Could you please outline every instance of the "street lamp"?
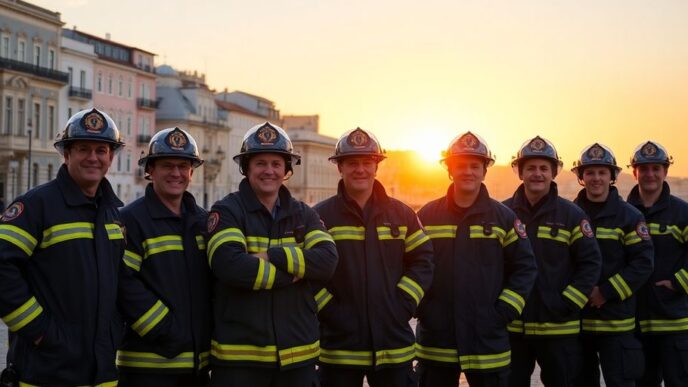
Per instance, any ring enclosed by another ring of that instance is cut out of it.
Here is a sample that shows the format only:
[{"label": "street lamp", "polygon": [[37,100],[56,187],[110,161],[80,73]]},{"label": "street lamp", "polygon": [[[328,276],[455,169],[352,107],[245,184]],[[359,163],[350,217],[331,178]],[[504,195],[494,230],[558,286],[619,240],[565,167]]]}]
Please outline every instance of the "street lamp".
[{"label": "street lamp", "polygon": [[29,120],[29,124],[28,122],[29,127],[27,131],[28,133],[28,153],[27,174],[27,191],[30,190],[31,186],[31,178],[32,156],[32,130],[30,126],[31,124]]},{"label": "street lamp", "polygon": [[209,158],[210,151],[206,146],[202,150],[202,154],[204,155],[205,161],[203,165],[203,207],[208,210],[208,184],[214,181],[221,170],[222,162],[225,158],[226,155],[219,145],[213,158]]},{"label": "street lamp", "polygon": [[19,164],[20,163],[16,160],[11,160],[9,161],[9,165],[11,176],[12,185],[11,194],[11,201],[13,201],[16,196],[17,178],[17,171]]}]

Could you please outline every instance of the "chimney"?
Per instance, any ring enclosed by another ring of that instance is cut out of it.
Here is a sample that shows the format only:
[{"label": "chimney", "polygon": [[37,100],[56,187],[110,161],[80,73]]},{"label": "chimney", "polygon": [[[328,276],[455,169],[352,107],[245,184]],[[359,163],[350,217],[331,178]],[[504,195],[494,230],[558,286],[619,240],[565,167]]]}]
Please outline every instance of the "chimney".
[{"label": "chimney", "polygon": [[111,41],[111,35],[109,32],[105,34],[105,39],[109,41],[110,39]]}]

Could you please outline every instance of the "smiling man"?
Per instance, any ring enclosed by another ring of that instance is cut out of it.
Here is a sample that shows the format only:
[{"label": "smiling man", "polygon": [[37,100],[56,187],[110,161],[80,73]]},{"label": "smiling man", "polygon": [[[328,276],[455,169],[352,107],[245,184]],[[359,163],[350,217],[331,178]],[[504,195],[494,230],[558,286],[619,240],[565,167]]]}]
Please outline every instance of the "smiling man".
[{"label": "smiling man", "polygon": [[557,185],[554,180],[562,166],[562,162],[553,144],[539,135],[524,142],[513,159],[512,166],[522,183],[511,198],[503,202],[517,213],[523,222],[537,261],[538,277],[532,292],[526,302],[522,317],[512,322],[508,327],[512,349],[512,364],[509,387],[527,387],[531,385],[531,377],[537,360],[541,370],[541,380],[548,386],[572,386],[581,369],[582,357],[579,339],[580,327],[580,312],[587,301],[587,296],[598,278],[600,267],[600,254],[589,223],[584,213],[570,201],[559,196]]},{"label": "smiling man", "polygon": [[643,359],[640,341],[635,337],[636,323],[636,292],[650,276],[653,266],[653,247],[644,217],[637,209],[622,200],[614,183],[621,170],[617,165],[614,154],[604,145],[596,143],[585,148],[572,169],[583,188],[574,200],[589,216],[602,256],[602,272],[589,295],[589,301],[582,313],[583,367],[579,387],[595,387],[600,385],[600,367],[607,387],[634,387],[643,370]]},{"label": "smiling man", "polygon": [[460,373],[464,372],[471,387],[507,387],[511,356],[507,324],[520,315],[536,276],[536,265],[525,227],[511,209],[491,198],[483,182],[489,166],[494,163],[494,157],[483,139],[471,132],[466,132],[451,141],[442,159],[452,183],[444,196],[425,205],[418,214],[434,247],[435,277],[426,297],[419,306],[417,332],[420,385],[424,387],[457,387]]},{"label": "smiling man", "polygon": [[211,351],[212,373],[211,385],[226,387],[297,387],[317,385],[315,363],[320,352],[318,324],[314,294],[315,281],[327,281],[338,263],[334,242],[321,223],[316,212],[302,202],[294,199],[283,183],[293,174],[293,165],[300,163],[300,156],[294,153],[292,142],[282,128],[267,122],[252,128],[244,135],[240,153],[233,158],[246,178],[240,182],[239,190],[214,203],[208,219],[208,260],[214,276],[214,328]]},{"label": "smiling man", "polygon": [[117,364],[120,371],[120,386],[159,387],[203,386],[207,383],[211,328],[210,295],[210,274],[205,256],[205,237],[207,214],[186,190],[191,181],[194,169],[202,164],[195,139],[181,128],[167,128],[156,133],[149,142],[148,154],[143,154],[139,161],[151,183],[146,188],[145,196],[136,200],[121,210],[122,218],[127,231],[127,246],[124,259],[129,275],[121,287],[119,304],[129,324],[124,341],[117,354]]},{"label": "smiling man", "polygon": [[638,310],[638,317],[645,358],[645,373],[638,386],[658,386],[663,379],[665,387],[685,386],[688,375],[686,365],[688,350],[688,203],[671,194],[670,187],[666,180],[669,168],[673,161],[664,147],[652,140],[638,145],[630,161],[637,184],[628,195],[628,201],[643,213],[649,224],[650,235],[654,246],[655,266],[649,280],[639,291]]},{"label": "smiling man", "polygon": [[116,385],[115,353],[117,341],[121,336],[122,322],[117,313],[116,302],[118,278],[125,244],[117,210],[122,204],[113,191],[105,176],[116,152],[124,145],[114,121],[98,109],[82,110],[71,117],[54,144],[65,160],[55,179],[20,196],[6,209],[0,219],[0,315],[10,331],[8,363],[14,365],[20,385]]},{"label": "smiling man", "polygon": [[371,387],[407,387],[415,378],[411,363],[415,356],[413,331],[408,324],[432,279],[431,245],[413,210],[399,201],[388,196],[383,186],[375,179],[379,164],[385,157],[379,142],[372,133],[358,128],[342,134],[329,161],[335,162],[341,178],[336,195],[321,202],[315,208],[336,243],[340,259],[332,280],[321,287],[316,295],[322,332],[322,350],[320,358],[320,378],[323,387],[361,387],[365,375]]}]

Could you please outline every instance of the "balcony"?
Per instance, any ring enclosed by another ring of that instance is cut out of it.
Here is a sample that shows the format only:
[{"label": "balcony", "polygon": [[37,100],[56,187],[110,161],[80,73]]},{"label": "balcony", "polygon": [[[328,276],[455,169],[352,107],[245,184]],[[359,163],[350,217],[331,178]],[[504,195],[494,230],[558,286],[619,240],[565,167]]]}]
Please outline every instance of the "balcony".
[{"label": "balcony", "polygon": [[69,97],[86,100],[91,100],[92,98],[92,90],[76,87],[70,86],[69,89]]},{"label": "balcony", "polygon": [[68,73],[39,66],[28,63],[6,58],[0,58],[0,69],[17,71],[27,73],[36,76],[67,84],[69,80],[69,75]]},{"label": "balcony", "polygon": [[144,98],[137,98],[137,106],[142,109],[149,109],[153,110],[157,109],[158,105],[158,101]]},{"label": "balcony", "polygon": [[152,136],[147,134],[139,134],[137,137],[137,143],[140,144],[145,144],[145,145],[149,144],[150,141]]}]

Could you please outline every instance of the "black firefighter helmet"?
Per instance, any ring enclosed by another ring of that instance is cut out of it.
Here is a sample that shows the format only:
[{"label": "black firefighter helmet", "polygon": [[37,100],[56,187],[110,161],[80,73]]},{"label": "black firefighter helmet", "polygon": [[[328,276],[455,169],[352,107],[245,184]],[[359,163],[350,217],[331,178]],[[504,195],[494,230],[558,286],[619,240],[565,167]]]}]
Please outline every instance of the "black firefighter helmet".
[{"label": "black firefighter helmet", "polygon": [[187,132],[177,127],[163,129],[156,133],[151,139],[149,143],[148,153],[142,152],[140,159],[138,161],[138,165],[145,168],[150,160],[167,157],[171,157],[189,159],[192,163],[193,169],[204,163],[200,156],[197,144],[194,138]]},{"label": "black firefighter helmet", "polygon": [[54,143],[54,147],[63,155],[65,146],[74,141],[95,141],[108,143],[115,152],[119,150],[125,145],[121,137],[119,130],[113,120],[105,113],[95,108],[80,111],[70,117],[64,129],[58,134]]},{"label": "black firefighter helmet", "polygon": [[244,136],[241,147],[240,152],[232,158],[240,167],[240,172],[245,175],[248,168],[248,161],[251,155],[261,153],[274,153],[284,155],[286,163],[286,173],[293,172],[292,164],[299,165],[301,160],[301,156],[293,152],[293,145],[287,133],[280,127],[269,122],[265,122],[249,129]]}]

